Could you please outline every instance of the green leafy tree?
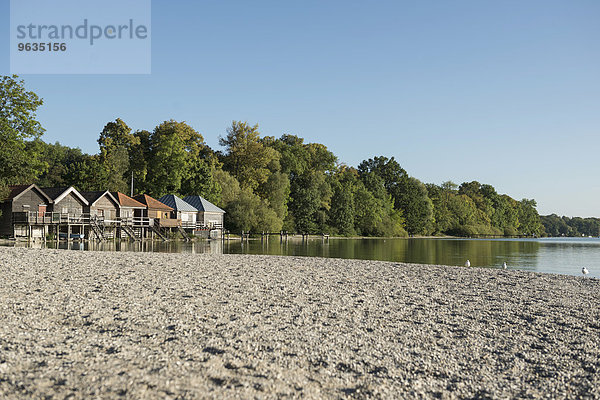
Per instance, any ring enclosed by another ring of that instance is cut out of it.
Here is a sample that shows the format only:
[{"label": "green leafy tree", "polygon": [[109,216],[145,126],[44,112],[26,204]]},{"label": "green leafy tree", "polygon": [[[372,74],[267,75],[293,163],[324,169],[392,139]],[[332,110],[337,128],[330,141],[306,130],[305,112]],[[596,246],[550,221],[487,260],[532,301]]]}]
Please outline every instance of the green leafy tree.
[{"label": "green leafy tree", "polygon": [[438,234],[447,234],[452,231],[457,229],[459,225],[458,221],[458,217],[451,209],[452,205],[451,204],[457,195],[457,185],[449,181],[443,183],[439,186],[432,184],[426,185],[428,193],[428,197],[432,200],[433,210],[434,228],[433,233]]},{"label": "green leafy tree", "polygon": [[149,192],[147,178],[149,168],[149,164],[151,161],[151,139],[152,133],[146,130],[139,130],[133,133],[137,140],[129,149],[129,166],[130,170],[126,173],[129,178],[133,177],[134,191],[136,193],[144,193]]},{"label": "green leafy tree", "polygon": [[233,121],[232,125],[227,131],[227,136],[219,140],[220,145],[225,147],[226,151],[223,159],[224,169],[231,173],[240,183],[243,188],[248,188],[253,191],[257,190],[260,186],[266,183],[271,172],[279,170],[279,153],[272,148],[264,145],[260,139],[260,134],[258,130],[258,125],[251,126],[246,122]]},{"label": "green leafy tree", "polygon": [[282,221],[287,217],[288,211],[288,205],[290,193],[290,182],[288,176],[280,172],[272,172],[269,176],[266,182],[258,188],[258,195],[266,200],[269,206]]},{"label": "green leafy tree", "polygon": [[242,188],[234,200],[228,203],[225,208],[227,212],[226,217],[226,227],[233,232],[248,231],[256,233],[265,231],[268,232],[277,232],[281,230],[282,226],[282,221],[268,205],[267,201],[254,194],[247,188]]},{"label": "green leafy tree", "polygon": [[354,194],[355,224],[355,229],[359,234],[367,236],[379,236],[402,237],[407,236],[407,232],[404,228],[405,222],[402,211],[394,209],[394,202],[392,197],[386,190],[384,186],[383,179],[370,171],[361,175]]},{"label": "green leafy tree", "polygon": [[287,215],[284,221],[284,230],[306,232],[315,232],[327,230],[328,215],[332,193],[328,176],[334,172],[336,168],[337,158],[324,145],[316,143],[304,143],[303,139],[293,135],[283,135],[278,139],[271,137],[265,137],[261,141],[264,145],[277,151],[279,158],[280,171],[288,176],[290,184],[290,189]]},{"label": "green leafy tree", "polygon": [[[238,181],[232,176],[227,172],[220,169],[216,169],[213,174],[216,185],[220,188],[219,192],[220,194],[218,198],[215,202],[215,204],[222,208],[226,208],[228,204],[235,200],[239,194],[241,189]],[[227,214],[225,217],[228,218]]]},{"label": "green leafy tree", "polygon": [[113,122],[107,123],[100,134],[98,141],[100,149],[100,166],[104,168],[108,178],[106,189],[113,191],[127,192],[129,186],[130,158],[130,153],[134,147],[140,144],[139,138],[131,133],[131,129],[122,119],[118,118]]},{"label": "green leafy tree", "polygon": [[99,155],[87,155],[87,154],[82,157],[81,161],[78,161],[70,165],[67,170],[64,181],[66,185],[74,185],[77,189],[85,191],[100,191],[107,190],[111,178],[108,172],[103,166],[103,161]]},{"label": "green leafy tree", "polygon": [[331,202],[331,188],[324,174],[318,171],[308,170],[295,178],[291,185],[290,202],[289,207],[294,220],[296,231],[303,233],[313,233],[322,232],[326,226],[327,219],[327,215]]},{"label": "green leafy tree", "polygon": [[220,197],[221,187],[214,179],[214,169],[205,161],[201,159],[196,159],[188,164],[188,175],[182,182],[179,192],[183,195],[201,195],[211,202],[217,202]]},{"label": "green leafy tree", "polygon": [[393,197],[395,204],[395,208],[401,209],[399,202],[402,195],[401,184],[408,178],[408,174],[406,172],[393,157],[389,159],[386,157],[382,156],[360,162],[358,168],[358,173],[362,176],[368,173],[372,173],[382,179],[384,187],[389,194]]},{"label": "green leafy tree", "polygon": [[406,222],[406,230],[411,234],[430,235],[433,231],[433,205],[431,200],[428,196],[427,190],[424,184],[417,179],[412,177],[405,177],[400,182],[397,188],[396,207],[402,211]]},{"label": "green leafy tree", "polygon": [[543,227],[541,223],[539,215],[536,210],[537,204],[535,200],[531,199],[524,199],[520,201],[518,212],[518,216],[520,225],[520,233],[524,235],[531,236],[540,236],[543,231]]},{"label": "green leafy tree", "polygon": [[355,235],[354,223],[355,225],[354,193],[358,185],[358,181],[350,169],[344,168],[333,180],[331,185],[332,191],[331,206],[329,210],[329,225],[335,229],[339,235]]},{"label": "green leafy tree", "polygon": [[148,139],[149,148],[146,152],[143,148],[137,152],[147,153],[149,159],[146,165],[148,170],[145,182],[146,190],[153,196],[160,196],[168,193],[177,194],[197,194],[212,198],[218,198],[218,187],[212,181],[212,171],[210,161],[204,159],[206,145],[201,134],[185,123],[171,120],[164,122],[156,127]]},{"label": "green leafy tree", "polygon": [[0,82],[0,187],[13,184],[23,184],[32,182],[46,166],[40,158],[40,154],[36,152],[28,152],[26,148],[27,141],[37,139],[43,134],[44,130],[41,125],[36,119],[36,110],[44,103],[34,92],[25,90],[24,81],[19,81],[17,75],[11,76],[1,76]]},{"label": "green leafy tree", "polygon": [[79,148],[72,148],[64,146],[57,142],[53,144],[44,143],[40,138],[26,143],[26,151],[29,153],[35,153],[39,154],[41,159],[44,160],[45,165],[37,179],[36,182],[40,187],[46,187],[63,186],[73,184],[68,179],[68,174],[70,169],[75,163],[79,163],[83,161],[85,157]]}]

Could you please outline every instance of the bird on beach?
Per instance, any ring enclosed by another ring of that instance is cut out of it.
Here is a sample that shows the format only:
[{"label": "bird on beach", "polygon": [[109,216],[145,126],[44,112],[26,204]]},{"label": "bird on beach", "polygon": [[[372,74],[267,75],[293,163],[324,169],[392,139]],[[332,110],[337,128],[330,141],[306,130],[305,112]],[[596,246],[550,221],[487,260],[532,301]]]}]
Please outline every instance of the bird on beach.
[{"label": "bird on beach", "polygon": [[505,262],[503,262],[502,268],[505,269],[507,269],[507,263]]},{"label": "bird on beach", "polygon": [[471,265],[470,261],[467,259],[465,263],[465,267],[470,267]]},{"label": "bird on beach", "polygon": [[589,272],[587,268],[585,267],[582,268],[582,273],[585,277],[588,273],[589,275]]}]

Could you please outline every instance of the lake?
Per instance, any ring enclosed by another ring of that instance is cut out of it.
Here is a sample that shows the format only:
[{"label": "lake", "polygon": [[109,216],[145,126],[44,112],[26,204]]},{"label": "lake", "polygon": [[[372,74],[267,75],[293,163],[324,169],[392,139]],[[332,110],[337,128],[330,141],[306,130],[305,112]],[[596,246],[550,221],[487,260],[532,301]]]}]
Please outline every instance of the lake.
[{"label": "lake", "polygon": [[[369,259],[401,262],[463,266],[466,260],[470,260],[472,266],[499,268],[505,260],[509,268],[522,270],[573,275],[581,275],[581,267],[586,266],[591,273],[587,276],[600,278],[600,239],[594,238],[497,239],[423,238],[395,239],[341,239],[333,238],[326,240],[315,238],[304,240],[297,238],[281,241],[279,236],[273,236],[267,241],[253,239],[246,241],[235,240],[225,241],[201,241],[188,243],[180,241],[159,242],[155,241],[137,242],[122,241],[90,242],[46,242],[35,242],[30,246],[82,250],[168,252],[230,254],[261,254]],[[28,243],[16,243],[17,246],[26,246]]]}]

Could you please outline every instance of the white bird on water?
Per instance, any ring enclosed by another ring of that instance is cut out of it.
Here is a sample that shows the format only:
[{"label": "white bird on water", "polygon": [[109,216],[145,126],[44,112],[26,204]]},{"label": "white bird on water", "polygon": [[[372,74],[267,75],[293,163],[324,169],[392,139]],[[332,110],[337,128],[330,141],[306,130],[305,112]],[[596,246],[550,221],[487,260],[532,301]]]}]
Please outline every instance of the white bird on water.
[{"label": "white bird on water", "polygon": [[467,259],[465,263],[465,267],[470,267],[471,265],[470,261]]},{"label": "white bird on water", "polygon": [[507,269],[507,263],[505,262],[503,262],[502,268],[505,269]]},{"label": "white bird on water", "polygon": [[585,267],[582,268],[582,273],[585,277],[588,273],[589,275],[589,272],[587,268]]}]

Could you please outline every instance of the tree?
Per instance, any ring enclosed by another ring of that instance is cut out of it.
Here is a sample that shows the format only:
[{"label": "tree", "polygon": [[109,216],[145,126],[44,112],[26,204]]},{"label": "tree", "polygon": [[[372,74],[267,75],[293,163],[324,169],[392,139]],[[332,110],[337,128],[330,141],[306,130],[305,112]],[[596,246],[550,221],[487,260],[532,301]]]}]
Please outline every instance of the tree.
[{"label": "tree", "polygon": [[44,131],[41,125],[36,119],[36,111],[44,102],[33,92],[27,91],[24,86],[24,81],[19,81],[17,75],[0,77],[0,186],[30,183],[38,176],[45,166],[38,152],[26,152],[26,142],[40,137]]},{"label": "tree", "polygon": [[428,197],[431,199],[433,207],[433,218],[435,222],[433,233],[438,234],[448,234],[451,230],[455,230],[459,225],[457,217],[451,210],[451,202],[457,195],[456,190],[457,186],[451,182],[443,182],[440,186],[433,184],[427,184]]},{"label": "tree", "polygon": [[294,222],[295,227],[298,232],[305,233],[313,233],[324,230],[331,199],[331,188],[324,174],[318,171],[307,170],[302,174],[294,179],[291,185],[290,202],[289,206]]},{"label": "tree", "polygon": [[259,196],[265,199],[270,207],[282,221],[287,217],[288,211],[288,204],[290,196],[290,181],[287,175],[280,172],[272,172],[269,176],[266,182],[258,188],[258,192]]},{"label": "tree", "polygon": [[213,176],[214,170],[209,164],[202,159],[197,158],[189,161],[188,165],[187,176],[183,180],[179,191],[183,196],[188,195],[201,195],[212,202],[216,202],[220,197],[221,188],[215,181]]},{"label": "tree", "polygon": [[136,143],[131,146],[129,150],[129,167],[130,169],[127,174],[128,177],[133,177],[134,191],[137,193],[149,192],[147,180],[146,182],[149,166],[149,162],[151,162],[151,137],[152,133],[146,130],[138,130],[132,134],[137,138]]},{"label": "tree", "polygon": [[329,225],[333,227],[340,235],[351,235],[355,234],[354,223],[355,225],[354,193],[358,181],[351,170],[345,168],[333,179],[331,205],[329,212]]},{"label": "tree", "polygon": [[[217,188],[212,181],[212,171],[210,162],[203,158],[206,146],[202,135],[184,122],[178,122],[171,120],[162,123],[155,128],[148,140],[149,148],[147,152],[149,160],[147,164],[148,172],[146,177],[145,186],[148,192],[154,196],[160,196],[167,193],[178,194],[204,194],[208,197],[218,198]],[[144,155],[145,149],[136,150]],[[208,193],[197,193],[207,189]]]},{"label": "tree", "polygon": [[273,210],[269,208],[267,202],[253,193],[247,188],[242,188],[234,200],[227,204],[225,208],[226,212],[226,227],[230,230],[236,232],[244,231],[259,232],[265,231],[270,232],[276,232],[281,230],[282,226],[282,221],[277,216]]},{"label": "tree", "polygon": [[540,236],[543,228],[540,219],[539,215],[536,210],[537,204],[535,200],[531,199],[522,199],[519,204],[518,213],[518,217],[520,225],[520,233],[529,236]]},{"label": "tree", "polygon": [[294,230],[304,232],[326,231],[332,191],[327,177],[335,171],[337,159],[324,145],[315,143],[305,144],[303,139],[293,135],[283,135],[278,139],[271,137],[266,137],[261,140],[262,144],[276,151],[279,155],[278,161],[280,166],[280,171],[288,176],[290,184],[289,198],[284,226],[285,230]]},{"label": "tree", "polygon": [[270,172],[279,170],[279,153],[272,148],[266,146],[261,142],[258,130],[258,124],[251,126],[246,122],[233,121],[232,125],[227,131],[227,136],[219,140],[220,145],[226,147],[226,152],[223,159],[224,169],[230,172],[240,183],[243,188],[248,188],[254,192],[261,185],[267,182]]},{"label": "tree", "polygon": [[427,235],[433,233],[433,205],[431,200],[428,196],[427,190],[424,184],[417,179],[412,177],[405,177],[399,181],[396,191],[396,208],[402,210],[406,223],[406,229],[410,235],[418,234]]},{"label": "tree", "polygon": [[213,175],[216,185],[220,188],[219,193],[220,194],[218,198],[215,202],[216,205],[222,208],[226,208],[228,204],[235,200],[235,199],[239,194],[241,189],[238,181],[232,176],[227,172],[220,169],[215,170]]},{"label": "tree", "polygon": [[26,143],[26,151],[29,153],[36,153],[40,154],[40,158],[44,160],[45,164],[36,182],[39,186],[43,187],[64,186],[78,183],[69,180],[69,171],[75,163],[80,163],[84,161],[85,156],[79,148],[72,148],[62,145],[58,142],[52,144],[48,144],[39,139],[37,139]]},{"label": "tree", "polygon": [[87,155],[87,154],[82,157],[81,161],[77,161],[69,166],[65,175],[65,184],[76,186],[79,190],[88,191],[102,191],[107,190],[108,185],[111,178],[107,170],[103,166],[100,155]]},{"label": "tree", "polygon": [[311,155],[306,145],[304,144],[303,139],[296,136],[286,134],[277,139],[273,137],[264,137],[261,141],[264,145],[274,149],[279,153],[280,157],[279,161],[281,172],[290,176],[290,180],[293,180],[295,176],[303,173],[309,166]]},{"label": "tree", "polygon": [[[399,190],[399,186],[403,179],[407,178],[409,176],[406,172],[393,157],[389,159],[386,157],[382,156],[360,162],[358,168],[359,175],[363,175],[370,172],[376,175],[382,179],[385,188],[389,194],[391,194],[396,203],[400,195]],[[395,208],[399,208],[397,203]]]},{"label": "tree", "polygon": [[100,149],[100,166],[105,169],[108,179],[106,189],[113,191],[119,191],[126,192],[129,186],[130,158],[130,153],[135,146],[140,144],[140,138],[131,133],[131,129],[122,119],[118,118],[113,122],[107,123],[100,134],[98,141]]}]

